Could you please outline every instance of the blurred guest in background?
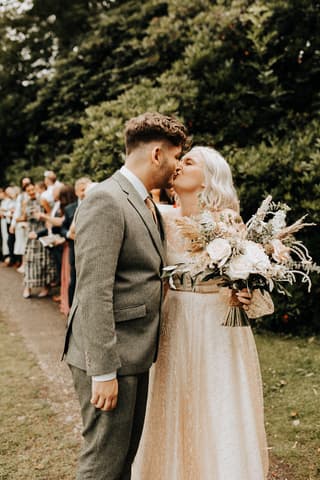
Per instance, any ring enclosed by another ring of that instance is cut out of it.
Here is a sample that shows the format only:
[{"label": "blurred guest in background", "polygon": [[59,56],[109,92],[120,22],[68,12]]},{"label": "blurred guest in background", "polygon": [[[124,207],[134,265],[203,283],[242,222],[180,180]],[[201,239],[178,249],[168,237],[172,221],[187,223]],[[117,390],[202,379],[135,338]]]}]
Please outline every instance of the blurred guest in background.
[{"label": "blurred guest in background", "polygon": [[43,220],[38,219],[41,208],[36,195],[35,186],[31,183],[26,187],[27,199],[23,204],[22,213],[24,220],[28,222],[28,238],[26,246],[25,259],[24,287],[23,298],[30,298],[31,294],[31,289],[39,287],[41,289],[38,295],[39,298],[46,297],[49,292],[49,286],[54,280],[56,275],[56,271],[54,262],[48,248],[43,246],[37,237],[37,232],[41,230],[45,227]]},{"label": "blurred guest in background", "polygon": [[[45,222],[45,227],[41,230],[37,232],[37,238],[38,238],[50,235],[60,235],[60,231],[63,220],[63,215],[61,211],[60,202],[60,191],[63,186],[60,182],[52,188],[52,194],[54,202],[51,206],[50,213],[46,213],[41,211],[36,214],[37,219]],[[52,286],[59,286],[60,284],[61,273],[62,257],[63,246],[57,241],[55,241],[50,251],[50,252],[54,259],[56,267],[56,279],[52,282]],[[40,198],[41,205],[44,199]]]},{"label": "blurred guest in background", "polygon": [[14,251],[15,241],[15,230],[10,228],[12,223],[16,207],[17,197],[20,189],[15,187],[11,186],[6,189],[7,200],[5,218],[6,218],[7,236],[7,240],[8,248],[9,252],[5,262],[7,266],[19,266],[19,258],[15,255]]},{"label": "blurred guest in background", "polygon": [[[48,170],[44,172],[44,181],[46,188],[46,189],[41,195],[41,200],[46,207],[45,206],[46,213],[50,213],[50,210],[53,208],[55,201],[53,192],[55,187],[58,187],[62,185],[57,179],[56,174],[52,171]],[[49,211],[47,210],[50,209]]]},{"label": "blurred guest in background", "polygon": [[19,259],[19,263],[21,264],[17,270],[20,273],[24,273],[24,255],[26,246],[28,230],[27,232],[27,222],[25,222],[22,213],[22,209],[23,203],[27,200],[28,196],[25,191],[27,186],[31,183],[31,179],[28,177],[24,177],[21,181],[21,186],[22,192],[18,196],[16,202],[16,206],[15,210],[9,231],[15,234],[14,255]]},{"label": "blurred guest in background", "polygon": [[157,207],[161,213],[163,213],[167,211],[172,209],[175,205],[175,193],[173,189],[174,188],[166,189],[162,188],[164,189],[153,189],[151,192],[152,198]]},{"label": "blurred guest in background", "polygon": [[[66,317],[69,312],[69,296],[70,274],[70,263],[69,259],[70,255],[70,242],[64,242],[63,246],[62,261],[60,283],[61,283],[60,296],[60,310]],[[64,185],[60,190],[59,198],[60,200],[60,207],[63,218],[63,222],[60,231],[60,235],[65,238],[64,234],[65,230],[65,222],[66,218],[70,213],[70,209],[73,205],[77,205],[77,199],[74,187],[70,185]],[[66,211],[69,210],[69,213]]]},{"label": "blurred guest in background", "polygon": [[4,265],[6,265],[8,261],[6,263],[6,257],[7,259],[9,254],[8,241],[8,234],[7,225],[6,214],[7,210],[8,198],[5,190],[1,188],[0,195],[0,208],[1,228],[2,250],[2,260],[4,260]]},{"label": "blurred guest in background", "polygon": [[74,229],[71,227],[76,209],[77,209],[81,201],[84,197],[87,189],[93,183],[90,179],[86,177],[82,177],[76,181],[75,186],[75,193],[77,197],[76,201],[67,205],[64,211],[64,220],[61,229],[61,235],[68,241],[69,249],[70,278],[68,292],[68,299],[69,307],[71,307],[72,302],[74,294],[76,281],[75,259],[74,252],[74,240],[75,236]]}]

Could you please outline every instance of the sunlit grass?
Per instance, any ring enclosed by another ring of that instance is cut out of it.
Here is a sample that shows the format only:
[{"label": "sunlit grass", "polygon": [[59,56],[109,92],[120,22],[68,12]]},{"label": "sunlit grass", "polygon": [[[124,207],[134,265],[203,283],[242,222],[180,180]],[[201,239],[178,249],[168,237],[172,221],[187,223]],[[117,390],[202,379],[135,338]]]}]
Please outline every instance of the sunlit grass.
[{"label": "sunlit grass", "polygon": [[[25,345],[19,336],[9,332],[5,324],[0,321],[0,392],[0,421],[1,429],[0,452],[0,480],[70,480],[75,478],[75,466],[79,443],[71,425],[63,425],[53,410],[47,396],[46,379],[32,355],[26,351]],[[275,467],[274,459],[278,464],[284,463],[283,470],[290,473],[283,476],[276,467],[274,477],[271,468],[270,477],[281,480],[315,480],[320,478],[320,340],[315,338],[303,339],[286,337],[266,333],[255,335],[261,364],[264,385],[266,426],[271,457]]]},{"label": "sunlit grass", "polygon": [[286,462],[291,466],[292,473],[288,480],[312,480],[320,478],[320,339],[312,338],[307,339],[284,337],[272,334],[258,334],[256,338],[260,359],[264,384],[266,425],[271,455]]},{"label": "sunlit grass", "polygon": [[78,448],[78,442],[71,425],[62,425],[53,410],[47,398],[46,378],[36,363],[33,357],[26,349],[21,338],[14,334],[9,332],[5,324],[0,321],[0,372],[0,422],[1,428],[0,451],[0,480],[70,480],[75,478],[75,464]]}]

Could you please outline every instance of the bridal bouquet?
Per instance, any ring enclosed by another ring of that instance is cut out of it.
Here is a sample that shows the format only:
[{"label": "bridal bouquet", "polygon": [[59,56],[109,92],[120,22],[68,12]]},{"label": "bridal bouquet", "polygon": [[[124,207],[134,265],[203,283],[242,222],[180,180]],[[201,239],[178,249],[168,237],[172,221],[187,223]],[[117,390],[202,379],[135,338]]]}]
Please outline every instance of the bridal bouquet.
[{"label": "bridal bouquet", "polygon": [[222,325],[227,326],[245,326],[249,325],[248,317],[238,301],[235,293],[242,288],[255,289],[272,292],[274,290],[284,294],[289,294],[284,285],[296,283],[298,276],[307,286],[309,292],[311,287],[310,273],[314,271],[320,274],[320,268],[312,260],[307,249],[302,242],[296,239],[294,234],[303,228],[314,224],[304,223],[305,216],[291,225],[286,224],[286,215],[289,208],[286,204],[272,202],[272,197],[268,196],[257,211],[245,225],[239,216],[227,213],[215,214],[210,211],[205,206],[197,217],[184,217],[176,219],[176,223],[186,243],[189,256],[187,263],[168,266],[164,268],[163,278],[168,278],[171,288],[175,289],[175,283],[177,279],[182,283],[187,274],[192,284],[218,278],[222,286],[227,286],[232,289],[230,307]]}]

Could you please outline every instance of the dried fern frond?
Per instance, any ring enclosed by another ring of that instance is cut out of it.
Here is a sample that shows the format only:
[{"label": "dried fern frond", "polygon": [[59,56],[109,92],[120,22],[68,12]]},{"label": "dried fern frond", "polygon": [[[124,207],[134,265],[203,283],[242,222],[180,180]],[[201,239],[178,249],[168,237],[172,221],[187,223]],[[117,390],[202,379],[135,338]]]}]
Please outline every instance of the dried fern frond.
[{"label": "dried fern frond", "polygon": [[186,217],[176,219],[176,223],[183,236],[189,243],[189,249],[191,253],[195,253],[203,250],[205,243],[204,239],[201,233],[201,230],[198,223],[193,219]]},{"label": "dried fern frond", "polygon": [[280,240],[282,240],[289,237],[300,230],[306,227],[317,225],[313,223],[303,223],[303,221],[306,217],[306,215],[297,220],[295,223],[284,228],[278,233],[276,237]]}]

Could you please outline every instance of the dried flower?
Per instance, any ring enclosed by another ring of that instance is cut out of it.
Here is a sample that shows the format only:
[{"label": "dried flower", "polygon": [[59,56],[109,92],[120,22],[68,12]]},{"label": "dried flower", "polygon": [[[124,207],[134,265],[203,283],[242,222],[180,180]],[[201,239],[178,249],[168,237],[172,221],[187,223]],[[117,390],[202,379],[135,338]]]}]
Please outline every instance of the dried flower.
[{"label": "dried flower", "polygon": [[312,259],[307,249],[302,242],[295,239],[294,234],[305,227],[315,225],[311,223],[304,223],[305,216],[291,225],[286,225],[286,214],[289,208],[286,204],[273,202],[272,197],[268,196],[245,226],[239,216],[228,212],[214,213],[204,206],[202,211],[197,217],[183,217],[175,220],[182,235],[187,242],[190,261],[185,264],[166,267],[163,277],[183,276],[189,275],[192,283],[208,280],[214,278],[221,278],[225,285],[235,288],[260,288],[270,291],[274,289],[281,293],[287,293],[283,283],[294,284],[300,276],[302,283],[307,283],[309,291],[311,287],[310,272],[320,273],[320,267],[313,263]]}]

